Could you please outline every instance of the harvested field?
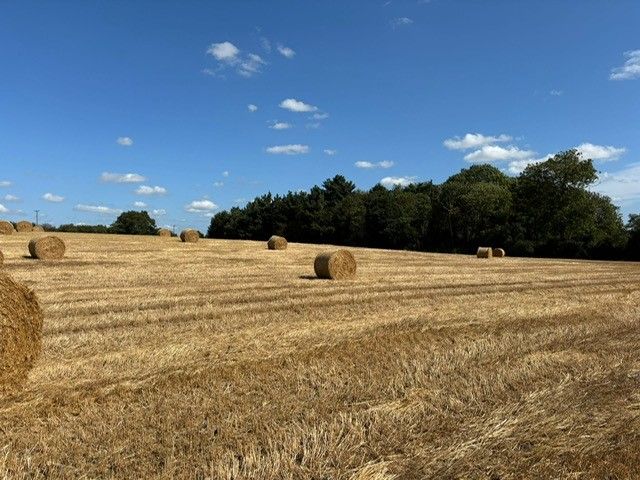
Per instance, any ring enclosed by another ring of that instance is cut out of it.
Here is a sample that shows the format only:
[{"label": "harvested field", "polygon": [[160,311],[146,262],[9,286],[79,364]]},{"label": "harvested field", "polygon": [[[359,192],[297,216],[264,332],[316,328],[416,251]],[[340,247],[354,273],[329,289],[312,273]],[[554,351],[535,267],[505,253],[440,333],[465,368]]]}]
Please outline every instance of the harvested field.
[{"label": "harvested field", "polygon": [[24,235],[0,237],[6,272],[35,291],[44,312],[43,351],[22,392],[0,400],[0,478],[195,478],[230,479],[609,478],[637,478],[640,461],[640,264],[505,258],[497,262],[478,261],[477,257],[350,248],[358,264],[356,279],[333,282],[314,277],[314,256],[332,247],[289,243],[286,255],[272,255],[261,242],[202,240],[186,249],[179,239],[106,235],[59,234],[67,246],[67,256],[56,263],[28,260]]}]

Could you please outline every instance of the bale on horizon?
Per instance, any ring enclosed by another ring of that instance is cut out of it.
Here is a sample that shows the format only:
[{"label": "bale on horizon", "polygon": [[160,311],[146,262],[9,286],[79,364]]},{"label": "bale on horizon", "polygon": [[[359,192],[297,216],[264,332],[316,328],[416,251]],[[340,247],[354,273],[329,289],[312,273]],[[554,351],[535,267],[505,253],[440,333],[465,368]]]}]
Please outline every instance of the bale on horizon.
[{"label": "bale on horizon", "polygon": [[46,236],[32,239],[29,243],[28,248],[31,255],[34,258],[42,260],[55,260],[63,258],[66,249],[64,241],[58,237],[54,236]]},{"label": "bale on horizon", "polygon": [[496,257],[501,258],[506,256],[506,253],[504,249],[500,248],[494,248],[493,247],[492,252],[493,257]]},{"label": "bale on horizon", "polygon": [[477,258],[492,258],[493,254],[492,248],[490,247],[479,247],[477,251]]},{"label": "bale on horizon", "polygon": [[170,230],[165,228],[162,228],[158,230],[158,236],[163,237],[170,237],[172,236],[172,232]]},{"label": "bale on horizon", "polygon": [[355,277],[356,271],[356,261],[353,255],[349,250],[342,249],[324,252],[317,255],[314,262],[314,271],[319,278],[340,280],[341,279],[349,279]]},{"label": "bale on horizon", "polygon": [[0,337],[0,393],[9,393],[14,391],[23,384],[41,351],[43,316],[35,294],[25,286],[16,282],[5,273],[0,272],[0,329],[2,333]]},{"label": "bale on horizon", "polygon": [[191,229],[186,229],[181,232],[180,237],[182,242],[191,243],[196,243],[199,239],[199,234],[197,230]]},{"label": "bale on horizon", "polygon": [[0,220],[0,234],[8,235],[12,234],[16,231],[15,230],[13,226],[10,222],[2,220],[1,222]]},{"label": "bale on horizon", "polygon": [[35,232],[45,232],[44,228],[40,225],[34,225],[32,231]]},{"label": "bale on horizon", "polygon": [[267,243],[268,249],[271,250],[284,250],[287,248],[288,244],[286,238],[280,236],[274,235],[269,238],[269,239]]},{"label": "bale on horizon", "polygon": [[26,232],[32,232],[33,230],[33,225],[31,222],[24,220],[17,222],[15,226],[15,230],[19,233]]}]

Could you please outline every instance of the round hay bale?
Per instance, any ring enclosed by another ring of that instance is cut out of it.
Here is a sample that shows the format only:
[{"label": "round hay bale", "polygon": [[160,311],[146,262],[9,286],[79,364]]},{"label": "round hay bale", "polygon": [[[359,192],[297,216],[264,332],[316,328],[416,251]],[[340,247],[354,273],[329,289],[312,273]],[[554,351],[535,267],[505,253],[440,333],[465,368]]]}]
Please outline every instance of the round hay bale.
[{"label": "round hay bale", "polygon": [[504,249],[500,248],[494,248],[493,247],[492,252],[493,257],[496,257],[501,258],[506,256],[506,253]]},{"label": "round hay bale", "polygon": [[490,247],[479,247],[477,251],[477,258],[492,258],[493,254],[492,248]]},{"label": "round hay bale", "polygon": [[317,255],[314,262],[314,269],[316,274],[319,278],[332,279],[347,279],[355,277],[356,271],[356,260],[351,252],[343,249],[325,252]]},{"label": "round hay bale", "polygon": [[45,232],[44,228],[40,225],[34,225],[32,231],[35,232]]},{"label": "round hay bale", "polygon": [[15,229],[18,233],[27,232],[32,232],[33,230],[33,224],[28,221],[24,220],[16,223]]},{"label": "round hay bale", "polygon": [[161,237],[170,237],[172,236],[172,232],[169,229],[163,228],[159,230],[158,231],[158,235]]},{"label": "round hay bale", "polygon": [[196,243],[199,239],[199,234],[197,230],[191,229],[186,229],[181,232],[180,237],[182,241],[183,242],[192,243]]},{"label": "round hay bale", "polygon": [[15,232],[13,225],[10,222],[6,221],[0,221],[0,234],[9,235]]},{"label": "round hay bale", "polygon": [[267,243],[268,249],[271,250],[284,250],[287,248],[288,244],[287,240],[283,237],[274,235],[269,238],[269,239]]},{"label": "round hay bale", "polygon": [[34,293],[25,286],[14,281],[5,273],[0,272],[0,393],[8,393],[16,390],[26,379],[28,373],[33,366],[41,351],[41,342],[43,315]]},{"label": "round hay bale", "polygon": [[53,236],[46,236],[44,237],[35,238],[30,241],[28,246],[30,254],[34,258],[42,260],[55,260],[63,258],[65,251],[65,243],[59,237]]}]

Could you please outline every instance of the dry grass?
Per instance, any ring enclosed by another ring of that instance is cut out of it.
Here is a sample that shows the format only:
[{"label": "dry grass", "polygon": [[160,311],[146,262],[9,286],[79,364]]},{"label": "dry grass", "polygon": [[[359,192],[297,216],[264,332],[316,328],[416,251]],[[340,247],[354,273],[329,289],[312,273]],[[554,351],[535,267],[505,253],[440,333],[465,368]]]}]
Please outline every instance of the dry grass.
[{"label": "dry grass", "polygon": [[198,478],[227,479],[634,478],[640,470],[640,264],[623,263],[505,259],[498,262],[479,262],[475,257],[354,249],[359,271],[355,280],[335,282],[314,279],[313,258],[327,247],[290,244],[286,256],[271,254],[261,242],[200,241],[186,250],[178,239],[63,234],[68,256],[55,263],[28,261],[23,236],[0,237],[7,272],[36,290],[45,314],[42,354],[22,393],[0,402],[0,478]]}]

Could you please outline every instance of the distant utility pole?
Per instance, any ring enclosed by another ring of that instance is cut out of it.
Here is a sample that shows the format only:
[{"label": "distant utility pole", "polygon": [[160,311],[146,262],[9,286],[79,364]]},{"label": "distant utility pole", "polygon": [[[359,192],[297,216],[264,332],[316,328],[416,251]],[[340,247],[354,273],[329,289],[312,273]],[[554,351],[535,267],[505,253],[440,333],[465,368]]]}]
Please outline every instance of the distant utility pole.
[{"label": "distant utility pole", "polygon": [[172,227],[172,233],[176,234],[175,233],[175,224],[173,224]]},{"label": "distant utility pole", "polygon": [[36,218],[36,222],[35,222],[37,226],[39,223],[39,211],[41,211],[37,209],[35,210],[34,210]]}]

